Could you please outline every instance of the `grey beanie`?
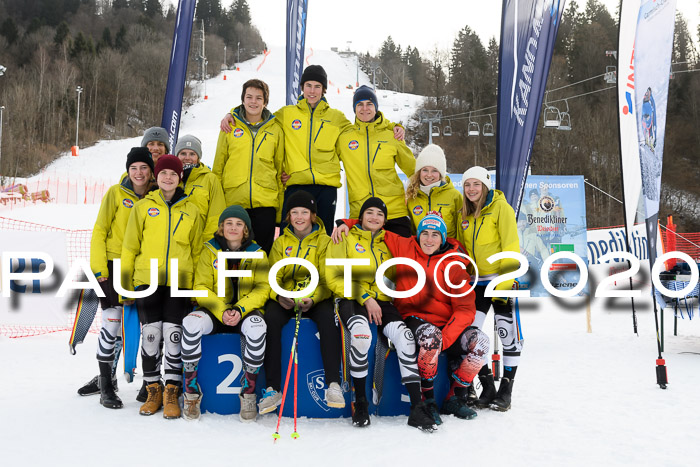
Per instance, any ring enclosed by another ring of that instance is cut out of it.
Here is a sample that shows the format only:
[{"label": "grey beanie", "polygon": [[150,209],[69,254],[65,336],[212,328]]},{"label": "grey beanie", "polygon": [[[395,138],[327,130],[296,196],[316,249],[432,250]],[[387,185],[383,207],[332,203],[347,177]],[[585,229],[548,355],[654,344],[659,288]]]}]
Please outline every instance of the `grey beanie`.
[{"label": "grey beanie", "polygon": [[189,149],[193,151],[197,154],[198,160],[201,160],[202,154],[201,146],[201,142],[198,138],[193,135],[184,135],[178,139],[177,143],[175,147],[174,155],[178,155],[181,150],[185,149]]},{"label": "grey beanie", "polygon": [[168,136],[168,132],[164,128],[160,127],[151,127],[145,131],[141,142],[141,146],[146,147],[149,141],[159,141],[165,144],[166,149],[166,153],[170,153],[170,146]]}]

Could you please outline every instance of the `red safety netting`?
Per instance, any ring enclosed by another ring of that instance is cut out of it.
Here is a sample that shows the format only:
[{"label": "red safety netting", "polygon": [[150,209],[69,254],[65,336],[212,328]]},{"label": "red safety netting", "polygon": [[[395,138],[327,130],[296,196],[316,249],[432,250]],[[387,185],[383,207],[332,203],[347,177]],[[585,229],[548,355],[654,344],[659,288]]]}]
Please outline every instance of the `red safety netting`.
[{"label": "red safety netting", "polygon": [[[43,231],[66,232],[67,254],[70,268],[76,259],[82,258],[89,261],[92,230],[73,230],[45,225],[26,221],[11,219],[0,216],[0,231]],[[7,324],[0,323],[0,335],[12,338],[27,337],[62,331],[71,331],[75,317],[75,310],[67,315],[65,324],[49,326],[35,325]],[[99,323],[101,323],[101,313],[99,309],[89,332],[99,332]]]}]

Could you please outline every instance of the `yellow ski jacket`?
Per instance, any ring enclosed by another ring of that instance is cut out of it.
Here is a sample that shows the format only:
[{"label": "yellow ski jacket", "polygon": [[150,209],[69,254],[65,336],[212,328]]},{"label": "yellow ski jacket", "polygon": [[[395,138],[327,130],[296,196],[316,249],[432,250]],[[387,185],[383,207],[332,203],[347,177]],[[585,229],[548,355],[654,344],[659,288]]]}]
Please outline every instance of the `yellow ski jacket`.
[{"label": "yellow ski jacket", "polygon": [[218,229],[218,220],[221,213],[226,207],[224,196],[220,181],[205,164],[199,163],[197,166],[192,168],[186,181],[183,185],[184,191],[194,204],[199,208],[204,227],[202,235],[202,238],[211,238]]},{"label": "yellow ski jacket", "polygon": [[160,190],[152,191],[135,205],[128,220],[121,252],[123,287],[128,290],[134,290],[137,286],[150,284],[150,260],[155,257],[158,261],[158,286],[171,286],[172,279],[171,258],[179,259],[178,270],[178,288],[183,289],[191,289],[193,285],[194,269],[202,249],[202,222],[200,212],[195,203],[178,187],[171,205],[165,201]]},{"label": "yellow ski jacket", "polygon": [[381,113],[377,111],[377,117],[373,122],[365,123],[356,119],[355,124],[342,133],[338,140],[336,147],[345,170],[350,208],[350,218],[357,218],[364,201],[373,196],[377,196],[385,202],[388,212],[388,220],[407,216],[404,187],[395,168],[396,163],[409,178],[415,170],[415,158],[405,142],[394,139],[394,124],[386,120]]},{"label": "yellow ski jacket", "polygon": [[[347,236],[341,243],[335,244],[331,243],[326,258],[361,259],[370,259],[370,266],[352,266],[352,297],[362,306],[370,298],[385,301],[391,301],[390,297],[381,292],[375,281],[375,274],[378,267],[386,260],[393,258],[384,240],[385,231],[381,230],[372,238],[371,232],[363,230],[358,224],[350,229]],[[344,266],[326,266],[326,283],[335,297],[344,297],[343,282]],[[394,280],[394,268],[389,268],[387,276],[390,280]]]},{"label": "yellow ski jacket", "polygon": [[241,113],[242,105],[231,111],[234,121],[231,133],[220,132],[212,171],[220,179],[224,194],[226,206],[237,204],[249,209],[261,207],[275,207],[279,215],[281,215],[281,201],[283,197],[283,188],[280,177],[285,148],[285,140],[276,116],[265,110],[263,114],[264,122],[254,135]]},{"label": "yellow ski jacket", "polygon": [[[281,260],[294,257],[304,259],[312,263],[319,272],[319,284],[310,297],[316,304],[330,297],[331,293],[325,282],[325,260],[328,247],[331,241],[320,218],[317,218],[312,232],[301,240],[295,235],[290,225],[286,226],[282,234],[274,241],[270,255],[270,264],[272,265]],[[280,269],[276,276],[278,285],[285,290],[293,291],[297,283],[302,281],[311,274],[301,265],[289,265]],[[277,293],[271,291],[270,298],[279,302]]]},{"label": "yellow ski jacket", "polygon": [[[222,247],[221,243],[226,241],[217,236],[205,243],[197,266],[194,289],[206,291],[208,296],[196,298],[197,303],[211,312],[219,321],[223,322],[223,312],[236,306],[240,308],[242,317],[257,309],[263,312],[271,289],[268,280],[268,273],[269,269],[267,256],[260,246],[253,242],[242,249],[246,252],[262,252],[263,259],[255,259],[227,260],[237,262],[236,269],[241,270],[252,271],[252,276],[236,278],[227,277],[225,281],[225,297],[218,297],[218,288],[219,268],[218,253],[229,249]],[[226,270],[233,269],[227,265]],[[237,290],[233,285],[237,283]]]},{"label": "yellow ski jacket", "polygon": [[[471,215],[462,221],[458,239],[462,242],[468,254],[476,263],[480,277],[491,275],[499,275],[516,270],[520,264],[513,259],[495,261],[492,265],[487,260],[490,256],[503,251],[508,251],[520,253],[519,239],[514,211],[501,191],[493,189],[489,192],[484,206],[476,219]],[[496,285],[496,290],[512,290],[513,279]]]},{"label": "yellow ski jacket", "polygon": [[429,196],[419,189],[415,198],[406,200],[408,209],[413,225],[413,231],[416,232],[418,224],[429,212],[434,211],[439,212],[445,222],[447,229],[447,237],[456,238],[461,230],[461,212],[463,201],[463,197],[455,187],[447,175],[445,185],[432,188]]}]

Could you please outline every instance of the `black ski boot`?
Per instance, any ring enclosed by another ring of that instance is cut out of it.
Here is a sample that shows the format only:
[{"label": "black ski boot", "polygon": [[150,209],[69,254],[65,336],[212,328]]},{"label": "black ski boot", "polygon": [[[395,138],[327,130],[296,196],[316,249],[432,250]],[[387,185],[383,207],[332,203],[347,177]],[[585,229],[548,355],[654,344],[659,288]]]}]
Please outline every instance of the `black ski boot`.
[{"label": "black ski boot", "polygon": [[465,401],[468,406],[473,406],[478,398],[478,396],[475,389],[473,384],[470,384],[467,388],[467,393],[465,397]]},{"label": "black ski boot", "polygon": [[103,377],[98,377],[100,388],[100,404],[107,408],[118,409],[123,407],[122,401],[116,394],[110,377]]},{"label": "black ski boot", "polygon": [[[94,376],[89,382],[85,383],[82,387],[77,390],[78,394],[82,396],[86,396],[100,394],[99,376]],[[117,378],[112,376],[111,380],[114,391],[118,391]]]},{"label": "black ski boot", "polygon": [[148,393],[147,389],[148,383],[144,380],[137,396],[136,395],[136,400],[139,402],[144,403],[147,401],[148,397]]},{"label": "black ski boot", "polygon": [[422,431],[430,433],[437,431],[437,426],[435,421],[430,412],[428,407],[424,401],[423,401],[411,407],[410,413],[408,419],[408,425],[417,428]]},{"label": "black ski boot", "polygon": [[482,391],[480,397],[475,401],[474,406],[480,409],[488,408],[497,396],[493,374],[490,371],[488,374],[483,376],[479,375],[479,379],[482,385]]},{"label": "black ski boot", "polygon": [[442,424],[442,420],[440,416],[440,411],[436,402],[435,398],[425,399],[426,408],[431,415],[433,419],[435,424],[438,426]]},{"label": "black ski boot", "polygon": [[503,412],[508,411],[511,407],[511,397],[512,391],[513,381],[506,377],[503,377],[500,384],[498,392],[496,397],[490,405],[490,408],[493,410]]},{"label": "black ski boot", "polygon": [[370,418],[368,410],[369,404],[367,398],[363,398],[355,401],[354,406],[354,410],[352,416],[352,420],[353,426],[360,427],[370,426]]}]

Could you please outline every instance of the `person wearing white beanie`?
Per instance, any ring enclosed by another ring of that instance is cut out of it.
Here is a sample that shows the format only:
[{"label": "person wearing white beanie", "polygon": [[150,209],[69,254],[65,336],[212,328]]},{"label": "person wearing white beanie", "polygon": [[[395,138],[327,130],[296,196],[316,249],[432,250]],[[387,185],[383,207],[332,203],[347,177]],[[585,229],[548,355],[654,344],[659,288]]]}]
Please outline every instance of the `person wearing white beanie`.
[{"label": "person wearing white beanie", "polygon": [[406,192],[406,202],[412,222],[414,232],[425,216],[432,212],[438,213],[443,219],[447,227],[447,237],[456,238],[461,222],[462,197],[447,175],[446,160],[445,153],[439,145],[429,144],[419,154],[416,160],[416,166],[414,174],[410,177]]},{"label": "person wearing white beanie", "polygon": [[[491,263],[487,260],[496,253],[507,252],[520,253],[519,238],[514,210],[508,203],[503,193],[499,190],[491,188],[492,177],[484,167],[475,166],[465,172],[462,179],[464,201],[462,211],[462,220],[459,238],[477,269],[478,282],[474,285],[476,313],[473,325],[482,330],[485,318],[492,305],[494,309],[496,327],[503,346],[504,364],[504,375],[497,392],[495,387],[494,378],[488,365],[484,365],[478,374],[483,390],[479,398],[470,393],[470,402],[478,408],[490,408],[497,411],[506,411],[510,409],[513,380],[519,363],[522,346],[519,317],[514,311],[508,298],[501,296],[489,297],[485,296],[486,289],[491,281],[518,268],[519,262],[513,259],[504,259]],[[512,289],[513,280],[499,282],[495,287],[495,294]]]}]

